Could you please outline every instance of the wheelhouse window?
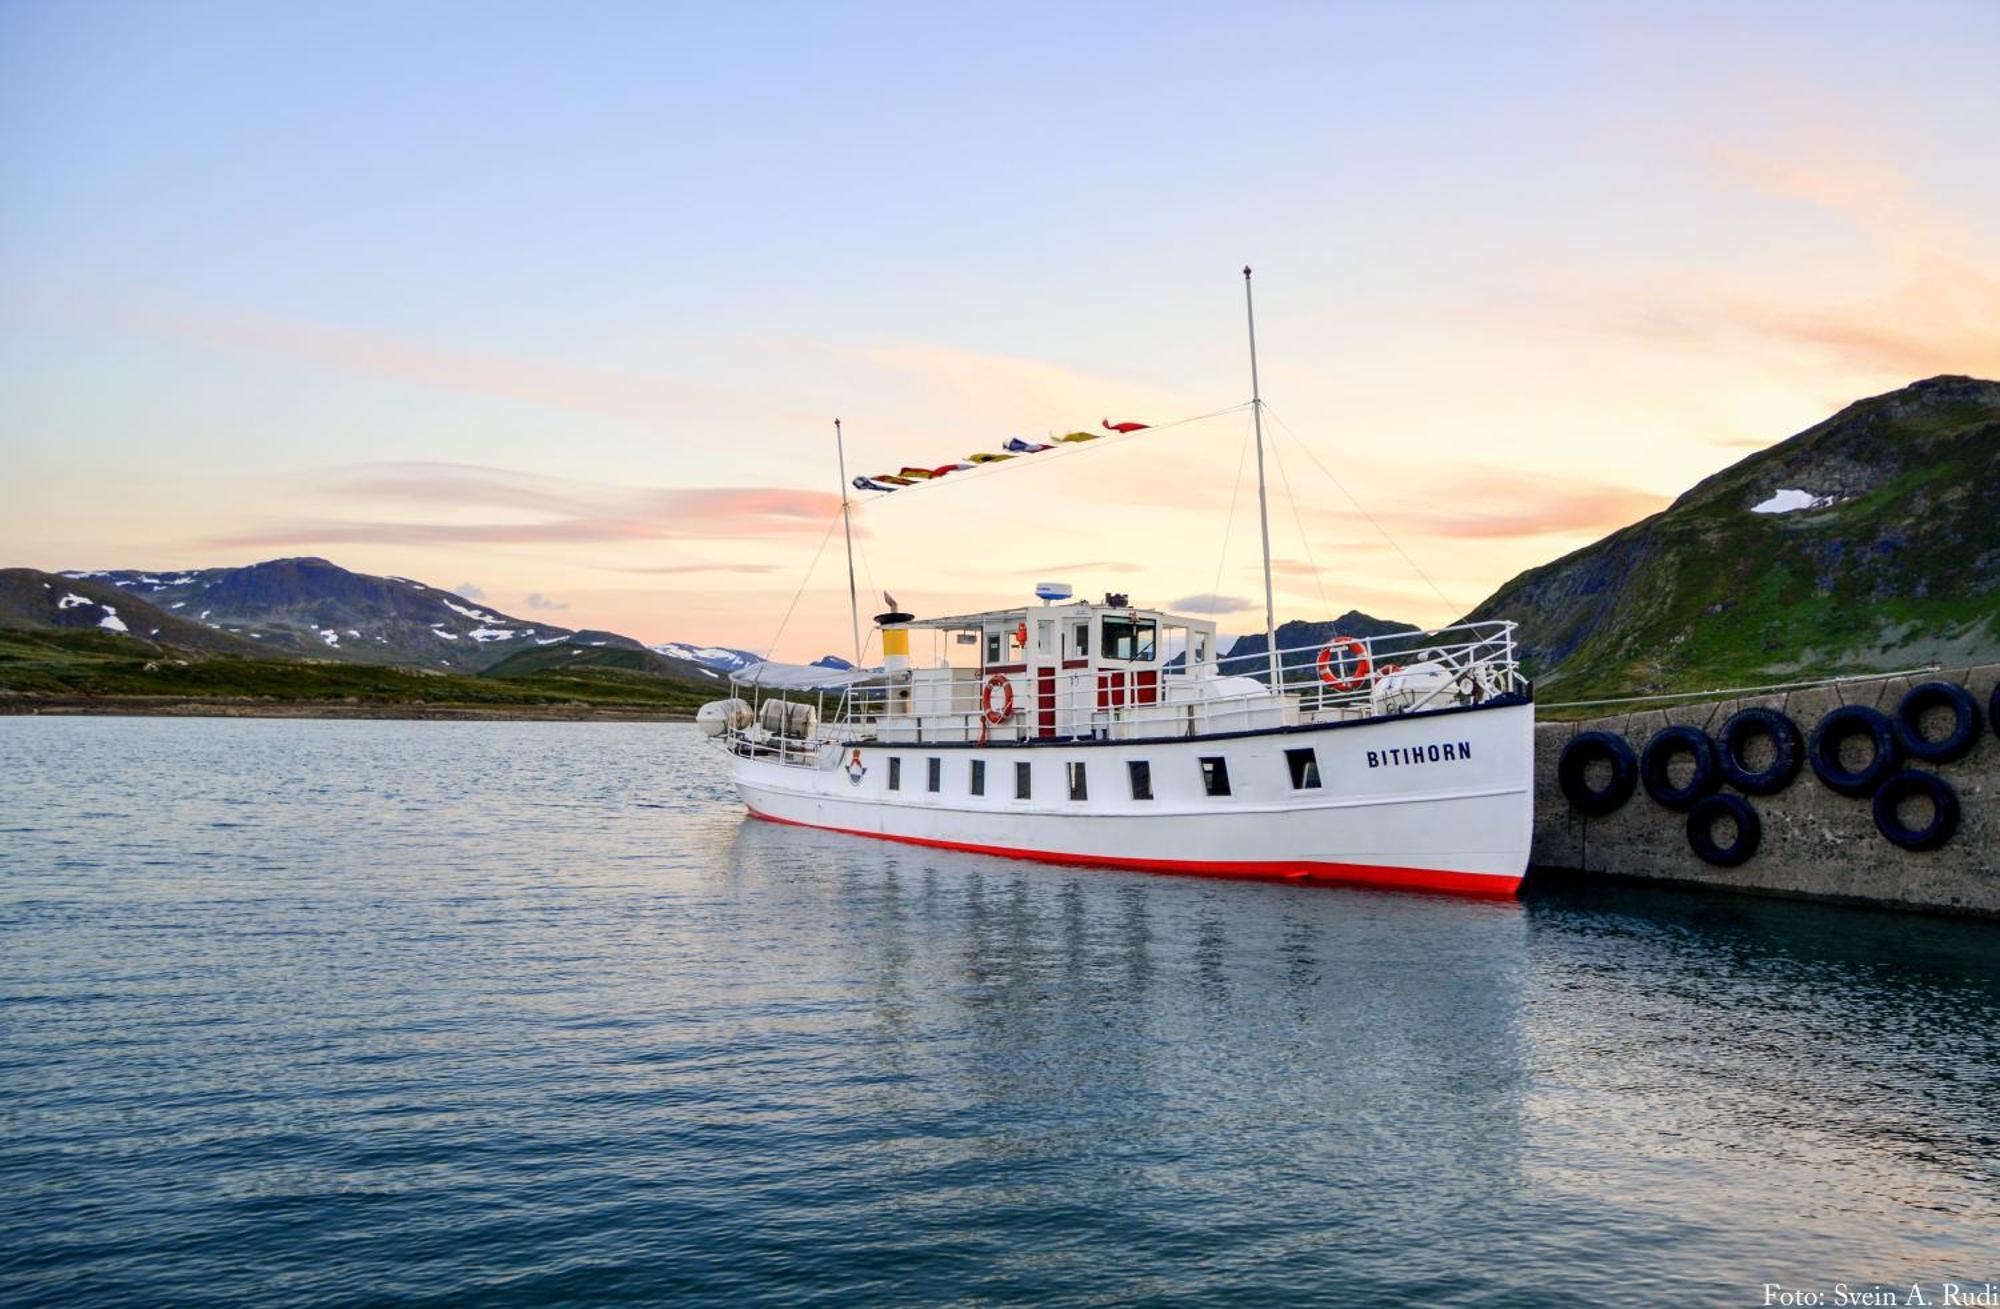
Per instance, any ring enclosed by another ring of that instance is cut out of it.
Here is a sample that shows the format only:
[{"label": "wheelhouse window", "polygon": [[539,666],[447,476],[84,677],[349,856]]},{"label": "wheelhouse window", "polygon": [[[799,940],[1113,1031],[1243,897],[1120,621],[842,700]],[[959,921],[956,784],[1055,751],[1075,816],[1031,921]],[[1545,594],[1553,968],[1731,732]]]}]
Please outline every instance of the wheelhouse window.
[{"label": "wheelhouse window", "polygon": [[1204,785],[1205,793],[1212,797],[1232,795],[1226,757],[1201,757],[1200,762]]},{"label": "wheelhouse window", "polygon": [[1153,799],[1149,761],[1141,760],[1128,761],[1128,768],[1132,798],[1140,801]]},{"label": "wheelhouse window", "polygon": [[990,630],[985,633],[985,662],[988,667],[1004,663],[1005,641],[1005,633],[995,630]]},{"label": "wheelhouse window", "polygon": [[1071,651],[1074,658],[1087,658],[1089,653],[1089,624],[1085,622],[1076,624],[1073,629]]},{"label": "wheelhouse window", "polygon": [[1285,750],[1292,784],[1293,789],[1320,789],[1321,781],[1315,750],[1308,747]]},{"label": "wheelhouse window", "polygon": [[1088,799],[1086,765],[1082,762],[1072,762],[1067,765],[1069,798],[1073,801],[1084,801]]},{"label": "wheelhouse window", "polygon": [[974,796],[983,796],[985,792],[985,778],[986,764],[984,760],[975,759],[970,762],[969,793]]},{"label": "wheelhouse window", "polygon": [[1144,662],[1154,660],[1158,625],[1152,620],[1105,617],[1101,624],[1102,637],[1100,647],[1103,658],[1123,661]]},{"label": "wheelhouse window", "polygon": [[941,757],[929,757],[927,764],[927,773],[926,788],[928,792],[935,793],[941,791]]},{"label": "wheelhouse window", "polygon": [[1015,767],[1015,790],[1017,799],[1025,800],[1032,798],[1032,775],[1031,764],[1027,762],[1016,762]]},{"label": "wheelhouse window", "polygon": [[891,791],[900,790],[901,774],[901,757],[891,757],[888,762],[887,789]]}]

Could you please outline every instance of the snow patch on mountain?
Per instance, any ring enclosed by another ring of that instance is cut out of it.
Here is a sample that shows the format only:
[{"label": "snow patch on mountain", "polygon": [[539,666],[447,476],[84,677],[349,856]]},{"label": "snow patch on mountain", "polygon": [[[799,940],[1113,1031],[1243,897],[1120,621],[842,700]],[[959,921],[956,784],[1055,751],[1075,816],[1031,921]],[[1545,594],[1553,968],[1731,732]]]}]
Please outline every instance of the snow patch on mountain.
[{"label": "snow patch on mountain", "polygon": [[1815,496],[1809,491],[1798,489],[1778,489],[1773,495],[1751,508],[1751,512],[1762,514],[1780,514],[1831,506],[1838,498],[1832,495]]}]

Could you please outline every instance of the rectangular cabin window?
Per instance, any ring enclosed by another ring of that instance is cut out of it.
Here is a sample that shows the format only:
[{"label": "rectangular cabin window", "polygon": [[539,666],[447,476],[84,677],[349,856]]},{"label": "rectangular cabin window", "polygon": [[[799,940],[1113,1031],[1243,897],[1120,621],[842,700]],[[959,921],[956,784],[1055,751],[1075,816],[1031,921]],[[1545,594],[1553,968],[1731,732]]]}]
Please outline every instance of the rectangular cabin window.
[{"label": "rectangular cabin window", "polygon": [[985,792],[985,773],[986,765],[984,760],[975,759],[970,762],[969,793],[974,796],[983,796]]},{"label": "rectangular cabin window", "polygon": [[901,772],[901,757],[891,757],[888,762],[887,789],[891,791],[900,790]]},{"label": "rectangular cabin window", "polygon": [[1150,800],[1154,798],[1151,786],[1149,762],[1144,760],[1127,761],[1132,796],[1133,800]]},{"label": "rectangular cabin window", "polygon": [[1078,658],[1087,658],[1089,653],[1089,624],[1085,622],[1076,624],[1073,633],[1071,652],[1072,656]]},{"label": "rectangular cabin window", "polygon": [[989,667],[1004,663],[1004,633],[997,631],[986,631],[985,636],[985,664]]},{"label": "rectangular cabin window", "polygon": [[1232,795],[1226,758],[1222,757],[1202,757],[1200,761],[1205,791],[1208,796],[1214,797]]},{"label": "rectangular cabin window", "polygon": [[1067,765],[1069,798],[1073,801],[1083,801],[1088,800],[1086,766],[1083,762],[1072,762]]},{"label": "rectangular cabin window", "polygon": [[1317,789],[1322,785],[1315,750],[1309,747],[1285,750],[1293,789]]},{"label": "rectangular cabin window", "polygon": [[941,757],[930,757],[927,762],[927,781],[926,788],[928,792],[935,793],[941,791]]},{"label": "rectangular cabin window", "polygon": [[1104,658],[1123,661],[1150,662],[1155,656],[1157,624],[1152,620],[1105,617],[1102,621],[1101,653]]},{"label": "rectangular cabin window", "polygon": [[1016,762],[1015,767],[1015,790],[1017,799],[1025,800],[1032,798],[1032,785],[1031,764],[1027,762]]}]

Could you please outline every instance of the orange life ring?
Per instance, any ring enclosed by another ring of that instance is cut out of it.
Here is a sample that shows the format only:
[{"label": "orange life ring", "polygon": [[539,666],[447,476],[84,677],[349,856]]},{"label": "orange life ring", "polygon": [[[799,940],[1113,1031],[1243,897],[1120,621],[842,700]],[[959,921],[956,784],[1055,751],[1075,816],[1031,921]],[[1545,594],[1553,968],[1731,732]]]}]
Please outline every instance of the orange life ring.
[{"label": "orange life ring", "polygon": [[[984,722],[998,726],[1013,714],[1015,703],[1014,692],[1010,680],[1004,675],[996,673],[989,677],[984,684],[981,700]],[[1002,702],[999,708],[995,709],[993,692],[997,689],[1002,693]]]},{"label": "orange life ring", "polygon": [[[1372,670],[1367,648],[1360,639],[1336,634],[1319,653],[1316,660],[1317,675],[1328,687],[1336,691],[1349,691],[1357,689],[1367,681]],[[1332,663],[1335,648],[1342,648],[1352,655],[1354,661],[1350,676],[1343,678],[1334,671]]]}]

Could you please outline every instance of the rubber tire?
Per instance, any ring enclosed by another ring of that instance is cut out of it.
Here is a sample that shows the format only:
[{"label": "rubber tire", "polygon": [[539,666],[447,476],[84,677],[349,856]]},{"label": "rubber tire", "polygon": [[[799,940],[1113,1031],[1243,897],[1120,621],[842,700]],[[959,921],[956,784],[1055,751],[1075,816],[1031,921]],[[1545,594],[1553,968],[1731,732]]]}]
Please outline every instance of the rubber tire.
[{"label": "rubber tire", "polygon": [[[1717,790],[1721,780],[1714,747],[1706,732],[1690,726],[1676,725],[1662,729],[1649,740],[1641,756],[1639,772],[1641,783],[1654,800],[1670,810],[1686,812],[1701,798]],[[1695,757],[1695,771],[1687,786],[1675,789],[1669,781],[1666,768],[1668,757],[1683,749]]]},{"label": "rubber tire", "polygon": [[[1893,721],[1903,749],[1907,756],[1935,764],[1953,761],[1968,753],[1978,741],[1982,730],[1980,710],[1975,698],[1962,687],[1952,682],[1932,681],[1913,686],[1900,700]],[[1952,707],[1955,715],[1954,729],[1944,740],[1932,742],[1924,738],[1919,730],[1923,711],[1940,705]]]},{"label": "rubber tire", "polygon": [[[1960,818],[1960,806],[1955,790],[1947,780],[1937,774],[1914,770],[1903,770],[1886,779],[1875,793],[1872,807],[1875,825],[1884,837],[1901,848],[1913,851],[1927,851],[1943,845],[1955,832]],[[1901,824],[1896,815],[1896,804],[1906,796],[1921,792],[1932,800],[1935,812],[1931,824],[1919,831],[1912,831]]]},{"label": "rubber tire", "polygon": [[[1805,754],[1803,737],[1795,723],[1782,712],[1768,708],[1754,707],[1741,710],[1729,718],[1715,737],[1717,761],[1724,780],[1746,794],[1760,796],[1774,795],[1782,791],[1793,782],[1804,765]],[[1740,762],[1741,746],[1758,733],[1769,735],[1774,745],[1774,759],[1766,769],[1752,771]]]},{"label": "rubber tire", "polygon": [[[1829,711],[1814,729],[1808,745],[1808,761],[1822,783],[1839,794],[1860,798],[1872,795],[1901,764],[1900,741],[1889,717],[1869,706],[1844,705]],[[1874,758],[1859,772],[1851,772],[1841,767],[1838,756],[1838,742],[1856,731],[1870,736],[1875,749]]]},{"label": "rubber tire", "polygon": [[[1619,734],[1589,730],[1579,734],[1565,745],[1559,760],[1557,777],[1562,792],[1577,813],[1590,817],[1603,817],[1617,810],[1630,798],[1637,784],[1637,759],[1629,743]],[[1602,791],[1592,791],[1584,781],[1586,768],[1594,759],[1603,759],[1611,765],[1612,775],[1609,785]]]},{"label": "rubber tire", "polygon": [[[1710,794],[1696,801],[1688,814],[1686,825],[1687,838],[1692,851],[1707,863],[1721,867],[1735,867],[1749,860],[1757,851],[1761,838],[1761,822],[1755,809],[1743,798],[1727,794]],[[1713,838],[1712,829],[1716,820],[1725,815],[1733,819],[1737,827],[1737,839],[1728,847],[1722,847]]]}]

